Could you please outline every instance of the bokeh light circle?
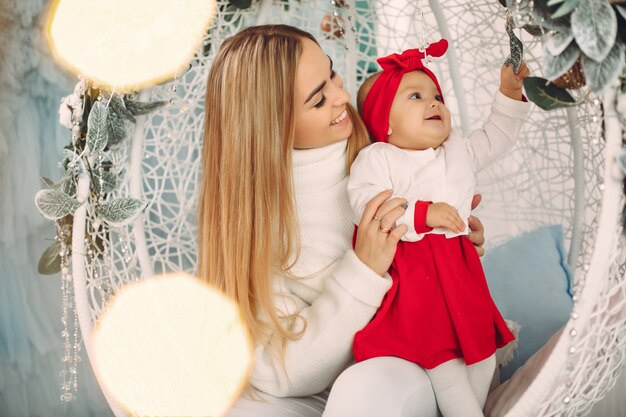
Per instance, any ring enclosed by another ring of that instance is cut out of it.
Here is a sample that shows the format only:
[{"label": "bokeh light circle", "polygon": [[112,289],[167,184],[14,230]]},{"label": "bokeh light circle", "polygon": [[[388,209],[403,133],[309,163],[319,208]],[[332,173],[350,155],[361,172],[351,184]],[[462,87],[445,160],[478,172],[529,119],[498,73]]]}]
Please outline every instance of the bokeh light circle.
[{"label": "bokeh light circle", "polygon": [[145,280],[125,286],[115,295],[96,324],[93,335],[94,368],[99,381],[116,400],[132,415],[147,416],[222,416],[241,392],[249,372],[252,358],[252,344],[236,303],[193,277],[183,274],[170,274]]},{"label": "bokeh light circle", "polygon": [[186,68],[207,31],[216,13],[216,0],[55,0],[51,5],[46,24],[46,35],[55,58],[73,72],[95,81],[100,87],[120,91],[135,91],[172,78]]}]

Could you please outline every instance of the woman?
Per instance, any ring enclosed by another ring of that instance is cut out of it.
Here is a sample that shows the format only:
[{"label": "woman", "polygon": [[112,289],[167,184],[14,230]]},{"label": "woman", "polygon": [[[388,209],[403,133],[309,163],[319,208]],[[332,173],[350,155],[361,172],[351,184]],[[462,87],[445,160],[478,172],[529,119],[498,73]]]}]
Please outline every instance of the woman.
[{"label": "woman", "polygon": [[[350,363],[353,335],[370,321],[391,284],[387,271],[405,226],[394,227],[395,222],[404,212],[405,199],[391,198],[391,191],[380,193],[367,205],[351,250],[353,226],[346,190],[347,169],[360,149],[371,142],[330,60],[310,34],[286,25],[250,27],[224,42],[210,70],[207,87],[203,173],[199,213],[199,276],[236,299],[256,345],[249,391],[264,402],[241,398],[228,416],[320,416],[325,408],[329,386]],[[418,366],[395,358],[379,358],[387,361],[367,361],[352,368],[336,381],[326,415],[381,415],[374,406],[385,405],[384,416],[404,415],[392,409],[399,405],[412,415],[436,416],[436,404],[426,376]],[[481,222],[471,217],[472,240],[482,252],[483,235]],[[383,385],[397,388],[393,393],[376,386],[392,369],[394,382],[385,381]],[[355,391],[374,390],[367,398],[351,398]],[[364,411],[357,407],[372,402]]]}]

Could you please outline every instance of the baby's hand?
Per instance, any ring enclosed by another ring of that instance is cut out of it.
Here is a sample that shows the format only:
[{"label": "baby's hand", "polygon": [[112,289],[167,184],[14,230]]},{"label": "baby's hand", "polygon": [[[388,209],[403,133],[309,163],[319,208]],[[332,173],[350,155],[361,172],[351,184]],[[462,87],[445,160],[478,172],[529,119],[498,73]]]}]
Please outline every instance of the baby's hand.
[{"label": "baby's hand", "polygon": [[518,74],[514,74],[513,65],[510,64],[501,68],[500,92],[506,96],[515,100],[522,100],[522,94],[523,80],[530,75],[530,71],[523,61]]},{"label": "baby's hand", "polygon": [[457,233],[462,233],[465,229],[465,224],[454,207],[444,202],[433,203],[428,206],[426,218],[426,225],[432,228],[439,227],[445,227]]}]

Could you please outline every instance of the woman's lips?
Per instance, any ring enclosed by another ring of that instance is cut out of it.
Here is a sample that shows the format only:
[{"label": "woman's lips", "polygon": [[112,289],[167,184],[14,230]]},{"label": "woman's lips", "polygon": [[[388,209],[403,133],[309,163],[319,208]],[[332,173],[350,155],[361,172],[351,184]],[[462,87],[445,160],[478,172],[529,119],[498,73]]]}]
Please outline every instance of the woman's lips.
[{"label": "woman's lips", "polygon": [[349,118],[348,117],[347,109],[346,109],[336,118],[332,121],[331,122],[330,126],[335,126],[345,124]]}]

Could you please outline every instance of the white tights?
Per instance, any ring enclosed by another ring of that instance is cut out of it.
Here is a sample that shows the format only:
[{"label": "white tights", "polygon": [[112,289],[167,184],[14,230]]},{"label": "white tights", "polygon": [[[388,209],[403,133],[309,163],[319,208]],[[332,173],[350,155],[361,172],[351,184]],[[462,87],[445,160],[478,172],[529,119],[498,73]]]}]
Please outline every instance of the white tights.
[{"label": "white tights", "polygon": [[495,366],[495,355],[483,361],[466,367],[462,360],[449,361],[429,371],[425,371],[416,364],[396,357],[379,357],[360,362],[349,367],[337,378],[329,394],[328,390],[318,394],[306,397],[277,398],[263,393],[259,393],[266,401],[260,402],[243,398],[239,399],[226,417],[379,417],[438,417],[438,412],[433,387],[437,387],[439,407],[445,417],[460,415],[464,417],[483,416],[482,411]]},{"label": "white tights", "polygon": [[426,371],[432,384],[439,408],[444,417],[484,417],[483,409],[495,368],[495,354],[482,361],[467,367],[462,359],[453,359],[434,368]]},{"label": "white tights", "polygon": [[225,417],[322,417],[415,417],[437,417],[437,406],[429,378],[421,367],[411,362],[395,357],[378,357],[354,364],[342,372],[333,385],[330,394],[327,390],[319,394],[305,397],[297,397],[279,398],[260,393],[266,402],[260,402],[244,398],[239,399]]},{"label": "white tights", "polygon": [[437,405],[430,381],[425,371],[416,364],[397,357],[386,356],[374,358],[357,363],[346,369],[335,382],[330,393],[323,417],[437,417]]}]

